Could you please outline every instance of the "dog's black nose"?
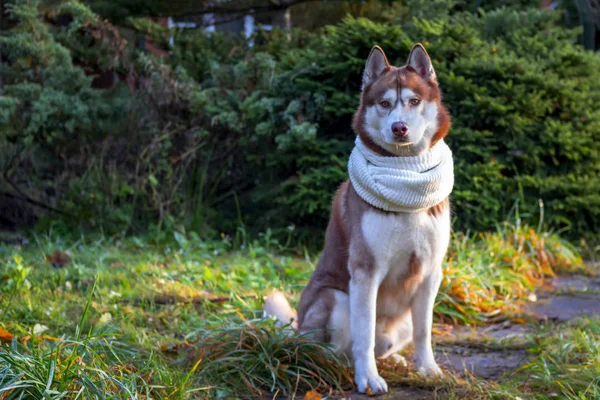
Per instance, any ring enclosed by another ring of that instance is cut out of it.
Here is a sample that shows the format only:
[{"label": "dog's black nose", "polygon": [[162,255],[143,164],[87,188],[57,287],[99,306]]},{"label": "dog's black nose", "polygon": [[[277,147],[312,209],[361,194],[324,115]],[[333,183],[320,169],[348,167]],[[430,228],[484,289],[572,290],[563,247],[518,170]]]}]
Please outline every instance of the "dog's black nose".
[{"label": "dog's black nose", "polygon": [[408,128],[404,122],[394,122],[392,125],[392,131],[394,136],[397,137],[401,137],[406,136],[408,132]]}]

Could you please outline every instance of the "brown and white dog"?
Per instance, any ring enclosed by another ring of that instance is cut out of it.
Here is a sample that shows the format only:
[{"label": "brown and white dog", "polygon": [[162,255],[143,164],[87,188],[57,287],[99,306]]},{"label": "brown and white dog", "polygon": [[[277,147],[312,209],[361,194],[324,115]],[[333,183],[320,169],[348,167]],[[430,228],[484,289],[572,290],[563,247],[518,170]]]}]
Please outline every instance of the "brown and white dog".
[{"label": "brown and white dog", "polygon": [[[287,322],[293,319],[292,325],[301,332],[314,331],[317,339],[333,343],[338,351],[352,358],[355,366],[355,380],[359,392],[383,393],[387,391],[387,384],[378,374],[375,359],[392,356],[413,340],[416,366],[420,374],[440,375],[441,371],[434,358],[431,341],[432,320],[434,303],[442,278],[442,263],[448,247],[450,234],[450,212],[447,194],[437,203],[412,212],[387,211],[371,204],[362,198],[352,180],[342,184],[334,199],[323,253],[310,281],[302,294],[297,315],[280,292],[275,292],[265,301],[265,313]],[[441,102],[441,95],[430,58],[422,45],[416,44],[410,53],[407,64],[399,68],[390,65],[382,49],[375,46],[368,57],[363,77],[363,88],[360,106],[355,115],[353,127],[365,147],[382,157],[418,157],[431,151],[439,143],[440,148],[450,127],[450,117]],[[451,191],[453,176],[449,170],[449,186]]]}]

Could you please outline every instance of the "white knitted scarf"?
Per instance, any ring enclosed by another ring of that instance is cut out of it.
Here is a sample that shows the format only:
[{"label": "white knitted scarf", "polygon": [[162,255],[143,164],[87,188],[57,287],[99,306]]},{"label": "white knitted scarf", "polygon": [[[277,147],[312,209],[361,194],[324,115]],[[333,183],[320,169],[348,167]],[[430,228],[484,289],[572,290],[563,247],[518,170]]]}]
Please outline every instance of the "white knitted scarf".
[{"label": "white knitted scarf", "polygon": [[411,213],[427,209],[445,200],[451,193],[454,181],[452,152],[448,146],[441,140],[425,153],[421,155],[404,157],[400,156],[393,157],[381,156],[365,146],[361,139],[357,136],[355,146],[350,156],[348,167],[351,182],[354,188],[362,199],[373,206],[386,211]]}]

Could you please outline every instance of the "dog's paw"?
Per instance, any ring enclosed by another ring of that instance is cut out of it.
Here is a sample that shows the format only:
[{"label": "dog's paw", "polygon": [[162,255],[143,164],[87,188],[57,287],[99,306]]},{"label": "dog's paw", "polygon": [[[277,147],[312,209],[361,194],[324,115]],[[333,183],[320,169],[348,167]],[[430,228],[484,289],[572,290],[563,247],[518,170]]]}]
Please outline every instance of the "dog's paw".
[{"label": "dog's paw", "polygon": [[429,363],[425,363],[417,368],[417,372],[422,376],[428,378],[439,378],[443,377],[443,373],[435,361]]},{"label": "dog's paw", "polygon": [[359,393],[366,393],[370,395],[381,394],[385,393],[389,390],[387,384],[384,379],[380,377],[376,370],[374,373],[356,374],[355,379],[357,389]]}]

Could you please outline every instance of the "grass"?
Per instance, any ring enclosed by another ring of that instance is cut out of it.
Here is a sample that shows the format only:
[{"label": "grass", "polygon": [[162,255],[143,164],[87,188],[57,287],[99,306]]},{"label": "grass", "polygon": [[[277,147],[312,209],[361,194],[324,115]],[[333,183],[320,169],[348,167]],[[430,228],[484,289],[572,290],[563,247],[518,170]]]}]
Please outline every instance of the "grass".
[{"label": "grass", "polygon": [[203,331],[195,343],[198,349],[195,355],[197,376],[196,382],[201,386],[210,386],[212,382],[220,382],[221,391],[231,395],[225,388],[235,388],[242,382],[246,388],[237,391],[263,397],[267,392],[294,397],[298,394],[303,394],[302,389],[310,388],[326,391],[333,389],[341,390],[345,387],[351,387],[352,377],[349,369],[343,361],[338,358],[330,347],[314,342],[303,336],[291,336],[287,330],[275,329],[263,320],[255,321],[244,320],[244,327],[238,324],[225,322],[225,327]]},{"label": "grass", "polygon": [[[510,379],[514,382],[520,382],[523,391],[536,399],[561,398],[572,400],[593,399],[600,399],[600,318],[587,319],[587,318],[574,320],[571,324],[563,326],[556,332],[547,335],[541,339],[535,340],[531,350],[535,355],[534,359],[523,367]],[[551,325],[550,329],[556,328]]]},{"label": "grass", "polygon": [[483,233],[472,236],[461,233],[454,233],[444,270],[444,279],[441,286],[436,312],[438,318],[452,323],[483,324],[518,316],[528,298],[536,289],[543,286],[545,278],[553,276],[557,273],[589,273],[575,248],[557,235],[537,232],[530,227],[504,222],[495,233]]},{"label": "grass", "polygon": [[[149,238],[125,237],[67,240],[51,233],[34,237],[27,243],[0,246],[0,341],[0,399],[37,398],[162,398],[177,399],[261,396],[270,393],[301,397],[312,387],[321,395],[351,388],[352,372],[344,361],[336,358],[329,346],[293,335],[261,317],[262,298],[272,287],[285,291],[295,304],[314,267],[316,257],[282,247],[268,235],[235,247],[225,233],[218,241],[205,242],[192,235],[175,234],[172,239],[156,242]],[[454,234],[436,310],[436,320],[456,324],[480,325],[518,316],[528,296],[555,272],[586,272],[575,249],[555,235],[543,234],[519,225],[504,224],[495,233],[476,235]],[[442,398],[487,398],[495,389],[487,383],[450,378],[441,385],[424,382],[406,370],[397,370],[384,364],[382,374],[398,384],[437,390]],[[539,381],[532,378],[519,389],[524,393],[534,388],[554,393],[552,377],[570,373],[560,369],[560,362],[552,364],[547,356],[545,365],[551,365]],[[576,374],[581,383],[570,383],[576,396],[585,384],[593,386],[592,375]],[[576,334],[565,339],[583,345]],[[597,357],[587,359],[597,370],[599,361]],[[589,333],[598,344],[600,333],[594,331]],[[532,364],[526,368],[537,371],[540,364]]]}]

